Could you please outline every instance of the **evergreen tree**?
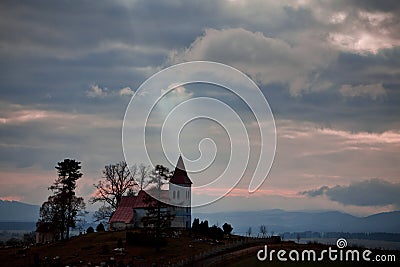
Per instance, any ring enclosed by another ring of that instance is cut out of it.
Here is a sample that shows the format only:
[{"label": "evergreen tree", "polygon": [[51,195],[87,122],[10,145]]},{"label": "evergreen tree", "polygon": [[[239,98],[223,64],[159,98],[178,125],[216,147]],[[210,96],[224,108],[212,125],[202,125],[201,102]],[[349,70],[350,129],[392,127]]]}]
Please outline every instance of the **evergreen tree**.
[{"label": "evergreen tree", "polygon": [[152,198],[148,194],[144,201],[148,203],[150,208],[147,210],[147,214],[142,219],[143,224],[149,228],[153,228],[155,231],[155,236],[157,244],[157,250],[159,250],[159,245],[161,242],[161,233],[167,228],[169,228],[174,217],[169,211],[166,205],[165,205],[160,201],[161,197],[162,186],[169,181],[172,175],[171,171],[166,167],[162,165],[156,165],[154,169],[151,174],[151,183],[152,187],[150,188],[157,199]]},{"label": "evergreen tree", "polygon": [[75,228],[78,217],[85,215],[85,204],[83,198],[75,195],[76,181],[82,177],[82,173],[80,172],[81,166],[81,162],[69,159],[64,159],[64,161],[58,163],[56,167],[58,173],[58,177],[55,181],[53,185],[48,188],[53,192],[53,195],[49,196],[47,201],[43,203],[40,212],[40,217],[39,222],[51,222],[56,230],[57,229],[57,235],[63,240],[69,238],[70,228]]}]

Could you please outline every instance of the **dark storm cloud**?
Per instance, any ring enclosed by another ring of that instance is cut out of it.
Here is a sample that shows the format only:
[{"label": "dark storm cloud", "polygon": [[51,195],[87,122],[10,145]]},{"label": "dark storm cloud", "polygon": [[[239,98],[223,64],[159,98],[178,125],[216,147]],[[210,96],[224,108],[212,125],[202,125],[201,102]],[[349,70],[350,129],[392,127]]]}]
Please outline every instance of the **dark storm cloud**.
[{"label": "dark storm cloud", "polygon": [[400,8],[399,4],[397,0],[378,1],[370,0],[353,0],[351,1],[346,1],[347,3],[355,5],[356,7],[360,7],[365,9],[368,10],[376,10],[388,12],[394,11],[398,11]]},{"label": "dark storm cloud", "polygon": [[279,85],[261,86],[261,88],[268,100],[272,110],[277,119],[285,119],[315,122],[322,127],[332,128],[352,131],[357,132],[361,131],[374,132],[382,132],[391,129],[398,129],[400,125],[398,118],[400,111],[400,107],[398,104],[400,101],[400,91],[397,86],[387,86],[387,95],[381,98],[374,100],[369,97],[362,97],[344,98],[337,90],[331,90],[321,93],[307,93],[295,98],[291,96],[288,90]]},{"label": "dark storm cloud", "polygon": [[49,1],[27,2],[2,1],[0,9],[0,58],[1,56],[0,73],[2,99],[12,102],[23,103],[40,102],[46,104],[61,104],[71,101],[74,108],[90,85],[97,84],[103,87],[118,89],[127,86],[134,88],[139,86],[146,78],[155,73],[166,60],[171,49],[177,49],[189,45],[204,28],[227,24],[223,17],[219,16],[220,5],[215,3],[197,2],[179,2],[171,3],[155,1],[119,1],[113,2],[97,1],[95,5],[87,2],[75,3],[68,1]]},{"label": "dark storm cloud", "polygon": [[318,189],[301,192],[301,194],[311,197],[314,197],[323,195],[327,196],[331,200],[345,205],[368,206],[380,206],[393,205],[398,209],[400,206],[400,199],[399,195],[400,189],[400,183],[392,183],[379,179],[372,179],[353,183],[347,186],[339,186],[330,187],[324,186]]},{"label": "dark storm cloud", "polygon": [[[89,171],[99,172],[104,165],[122,160],[121,125],[130,94],[120,95],[121,89],[129,87],[133,91],[146,79],[156,72],[173,63],[194,59],[218,61],[232,65],[256,80],[267,98],[277,120],[280,155],[283,155],[275,174],[280,180],[281,186],[290,187],[288,179],[308,172],[345,177],[351,171],[354,181],[376,170],[376,178],[385,171],[394,179],[397,146],[381,145],[370,151],[368,141],[357,147],[357,152],[338,136],[363,132],[357,141],[375,133],[398,134],[400,107],[400,59],[398,35],[399,5],[396,1],[332,1],[328,3],[317,1],[174,1],[79,1],[0,1],[0,157],[2,169],[16,174],[30,166],[52,170],[56,162],[66,157],[77,157]],[[337,131],[337,136],[318,132],[319,127]],[[299,179],[297,186],[308,188],[307,181]],[[359,158],[358,151],[365,152],[366,158]],[[313,194],[325,192],[328,188],[321,188]],[[366,161],[370,169],[362,166]]]}]

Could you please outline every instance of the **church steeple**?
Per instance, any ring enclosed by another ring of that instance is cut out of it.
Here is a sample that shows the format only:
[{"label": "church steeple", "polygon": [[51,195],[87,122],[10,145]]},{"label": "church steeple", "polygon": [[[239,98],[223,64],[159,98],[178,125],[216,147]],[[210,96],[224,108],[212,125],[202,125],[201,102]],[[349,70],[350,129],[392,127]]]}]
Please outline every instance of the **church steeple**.
[{"label": "church steeple", "polygon": [[186,169],[181,155],[180,155],[173,175],[171,179],[170,178],[170,183],[172,183],[178,185],[190,186],[192,183],[186,171]]}]

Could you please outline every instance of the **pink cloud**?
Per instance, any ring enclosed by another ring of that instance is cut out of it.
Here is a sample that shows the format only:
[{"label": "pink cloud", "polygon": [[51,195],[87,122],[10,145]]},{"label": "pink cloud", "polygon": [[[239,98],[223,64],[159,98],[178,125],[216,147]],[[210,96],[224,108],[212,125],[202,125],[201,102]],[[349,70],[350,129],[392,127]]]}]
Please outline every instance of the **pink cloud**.
[{"label": "pink cloud", "polygon": [[345,139],[346,144],[395,144],[400,145],[400,131],[386,131],[382,133],[373,133],[363,132],[353,133],[346,131],[329,129],[325,128],[326,129],[319,129],[318,131],[323,134],[328,135],[339,137]]},{"label": "pink cloud", "polygon": [[68,127],[76,125],[80,127],[99,128],[97,127],[106,128],[116,128],[121,127],[123,121],[112,119],[108,119],[101,115],[95,114],[83,114],[43,110],[30,108],[17,105],[10,105],[7,109],[0,110],[0,124],[11,125],[19,125],[34,122],[50,123],[59,129],[65,129],[68,125]]},{"label": "pink cloud", "polygon": [[0,200],[7,201],[21,201],[23,198],[20,196],[5,196],[1,197],[0,195]]},{"label": "pink cloud", "polygon": [[[248,191],[248,189],[242,188],[234,188],[225,196],[234,197],[244,197],[249,198],[247,197],[272,196],[279,196],[291,198],[303,198],[298,194],[297,190],[279,189],[278,188],[272,189],[259,189],[255,192],[251,194]],[[192,190],[194,194],[199,195],[207,195],[216,196],[224,194],[229,189],[225,188],[209,188],[205,189],[201,188],[193,188]]]}]

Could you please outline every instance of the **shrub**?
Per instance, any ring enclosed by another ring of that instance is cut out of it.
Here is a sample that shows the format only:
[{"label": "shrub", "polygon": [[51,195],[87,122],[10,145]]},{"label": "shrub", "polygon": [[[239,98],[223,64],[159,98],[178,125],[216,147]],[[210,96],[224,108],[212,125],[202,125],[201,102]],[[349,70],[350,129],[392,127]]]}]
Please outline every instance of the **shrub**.
[{"label": "shrub", "polygon": [[86,232],[89,234],[90,233],[94,233],[94,231],[93,227],[89,226],[91,227],[88,227]]},{"label": "shrub", "polygon": [[223,239],[224,235],[224,231],[220,228],[215,225],[213,225],[213,226],[209,228],[208,232],[208,236],[213,239],[215,240],[219,240]]},{"label": "shrub", "polygon": [[96,232],[104,232],[105,230],[105,228],[103,224],[101,223],[99,224],[98,224],[96,228]]},{"label": "shrub", "polygon": [[233,228],[230,224],[226,223],[222,226],[224,232],[224,234],[229,235],[230,235],[233,229]]},{"label": "shrub", "polygon": [[6,245],[9,246],[15,247],[17,246],[21,246],[22,244],[22,240],[18,239],[13,237],[6,241]]}]

